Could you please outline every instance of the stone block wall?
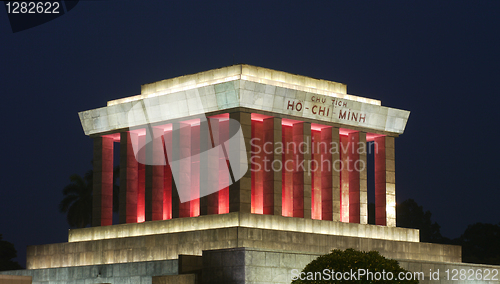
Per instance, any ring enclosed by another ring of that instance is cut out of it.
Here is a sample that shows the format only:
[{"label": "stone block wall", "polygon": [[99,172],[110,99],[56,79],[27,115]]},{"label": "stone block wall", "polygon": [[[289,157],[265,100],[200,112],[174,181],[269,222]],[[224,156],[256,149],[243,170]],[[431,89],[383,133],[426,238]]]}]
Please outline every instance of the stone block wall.
[{"label": "stone block wall", "polygon": [[93,227],[69,230],[68,242],[77,242],[131,237],[160,234],[194,231],[233,227],[242,227],[268,229],[274,230],[344,236],[414,242],[419,242],[419,230],[415,229],[369,225],[298,218],[285,217],[274,215],[248,214],[236,212],[226,214],[201,216],[189,218],[180,218],[161,221]]},{"label": "stone block wall", "polygon": [[178,272],[178,260],[165,260],[163,261],[157,261],[129,263],[102,265],[82,266],[42,269],[8,271],[0,272],[0,274],[8,275],[29,276],[33,278],[33,284],[80,284],[101,283],[124,284],[152,284],[152,276],[176,275]]},{"label": "stone block wall", "polygon": [[258,229],[254,228],[239,228],[238,233],[238,247],[249,247],[267,249],[304,252],[323,254],[327,253],[333,249],[341,249],[352,248],[365,251],[376,250],[386,257],[398,259],[405,259],[434,261],[461,262],[461,247],[459,246],[412,242],[386,240],[356,237],[324,235],[320,234]]},{"label": "stone block wall", "polygon": [[27,258],[27,268],[32,269],[106,264],[177,259],[180,254],[193,255],[202,255],[202,251],[209,250],[242,247],[252,247],[266,249],[273,249],[324,254],[335,248],[343,249],[348,248],[354,248],[360,250],[378,250],[383,255],[389,258],[435,261],[461,262],[461,248],[457,246],[401,241],[344,236],[276,230],[240,227],[225,228],[151,235],[125,238],[106,239],[91,241],[44,245],[29,247]]},{"label": "stone block wall", "polygon": [[[33,284],[60,284],[64,283],[75,284],[110,283],[115,284],[133,283],[144,284],[165,284],[172,283],[195,284],[241,284],[245,283],[260,284],[290,284],[293,275],[297,275],[307,264],[325,252],[321,253],[244,247],[208,250],[203,251],[201,256],[193,256],[179,255],[180,260],[171,260],[87,266],[12,271],[0,272],[5,275],[12,275],[33,276]],[[472,283],[484,284],[500,284],[499,278],[500,266],[445,262],[399,259],[400,265],[409,271],[423,273],[420,283],[450,284],[455,283],[468,283],[472,281],[452,280],[454,269],[458,270],[458,280],[461,272],[467,273],[480,271],[483,276],[488,268],[490,272],[490,281],[479,280]],[[433,273],[433,280],[429,279],[429,273]]]},{"label": "stone block wall", "polygon": [[[421,284],[452,284],[463,283],[486,284],[500,283],[500,266],[465,263],[451,263],[439,262],[421,261],[399,260],[400,265],[404,268],[413,272],[423,272],[424,279],[419,282]],[[489,270],[488,280],[484,280],[485,270]],[[460,272],[464,273],[465,280],[460,280]],[[432,280],[430,279],[431,274],[432,272]],[[456,268],[456,272],[452,271]]]},{"label": "stone block wall", "polygon": [[[292,280],[292,269],[295,276],[308,264],[322,254],[248,248],[235,248],[229,249],[206,251],[203,252],[203,284],[242,284],[246,283],[259,284],[289,284]],[[448,279],[445,271],[455,269],[459,270],[474,271],[489,269],[492,271],[491,277],[494,270],[500,273],[500,266],[444,262],[417,261],[399,260],[401,266],[406,269],[412,272],[424,272],[424,279],[420,278],[420,283],[425,284],[431,283],[435,284],[468,283],[487,284],[500,283],[500,280],[486,281],[458,281]],[[429,280],[429,271],[435,272],[439,271],[437,279]],[[497,273],[496,279],[500,278]]]},{"label": "stone block wall", "polygon": [[180,254],[193,255],[201,255],[203,250],[233,247],[237,247],[237,228],[224,228],[222,229],[217,229],[188,232],[153,235],[82,242],[75,242],[56,244],[52,244],[29,247],[27,254],[27,269],[63,267],[106,264],[164,260],[171,259],[177,259]]}]

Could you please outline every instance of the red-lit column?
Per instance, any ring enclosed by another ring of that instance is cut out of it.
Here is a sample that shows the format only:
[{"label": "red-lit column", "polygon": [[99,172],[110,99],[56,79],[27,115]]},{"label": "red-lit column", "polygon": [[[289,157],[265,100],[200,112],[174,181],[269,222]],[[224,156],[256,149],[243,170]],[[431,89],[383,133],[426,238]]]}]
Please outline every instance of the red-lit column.
[{"label": "red-lit column", "polygon": [[139,150],[137,154],[138,164],[138,190],[137,213],[137,222],[145,222],[145,171],[146,173],[145,166],[145,162],[146,158],[145,157],[146,153],[144,148],[146,144],[146,137],[147,136],[143,135],[138,137],[138,148]]},{"label": "red-lit column", "polygon": [[349,222],[349,177],[349,169],[348,171],[349,165],[349,137],[346,135],[340,135],[340,143],[339,147],[340,155],[340,167],[339,165],[340,171],[340,222]]},{"label": "red-lit column", "polygon": [[263,214],[263,190],[264,182],[263,180],[265,171],[263,161],[264,157],[264,153],[262,149],[264,143],[263,126],[263,122],[258,120],[251,120],[251,132],[252,136],[251,151],[252,154],[250,168],[251,166],[251,213],[259,214]]},{"label": "red-lit column", "polygon": [[321,154],[321,150],[322,134],[322,130],[313,130],[311,136],[312,136],[311,167],[311,176],[312,174],[311,183],[311,194],[312,202],[311,207],[312,219],[316,219],[321,220],[322,218],[322,175]]},{"label": "red-lit column", "polygon": [[307,122],[302,122],[293,124],[293,141],[296,147],[295,159],[296,163],[293,175],[293,217],[299,217],[309,219],[311,218],[311,178],[309,170],[309,162],[311,158],[310,147],[311,149],[311,124]]},{"label": "red-lit column", "polygon": [[[222,214],[229,213],[229,187],[231,179],[228,169],[230,168],[229,163],[230,162],[226,159],[226,155],[223,148],[221,146],[219,149],[219,163],[218,170],[219,168],[218,183],[220,189],[218,193],[218,214]],[[229,120],[225,120],[223,121],[219,121],[219,144],[223,145],[222,144],[229,140]]]},{"label": "red-lit column", "polygon": [[284,146],[282,157],[283,166],[282,173],[282,216],[293,217],[293,174],[295,166],[294,152],[293,141],[293,126],[286,125],[282,125],[282,141]]},{"label": "red-lit column", "polygon": [[[272,167],[276,152],[274,148],[278,146],[275,142],[275,134],[281,142],[281,119],[272,118],[267,118],[262,121],[256,120],[252,120],[252,161],[251,165],[252,171],[252,213],[272,215],[275,214],[275,197],[278,201],[276,211],[281,216],[281,167],[278,165],[275,172]],[[276,155],[279,160],[280,155]],[[276,194],[275,192],[276,185]]]},{"label": "red-lit column", "polygon": [[187,192],[191,192],[191,135],[191,128],[189,124],[179,123],[173,123],[172,126],[172,160],[179,161],[178,165],[172,166],[171,164],[172,173],[175,178],[174,181],[174,186],[172,189],[172,218],[177,218],[190,217],[190,201],[180,203],[179,192],[183,194]]},{"label": "red-lit column", "polygon": [[348,134],[349,143],[348,147],[349,151],[349,162],[348,166],[349,176],[349,222],[354,223],[367,224],[367,194],[366,171],[366,133],[360,132],[353,132]]},{"label": "red-lit column", "polygon": [[168,130],[164,132],[163,141],[165,149],[165,156],[166,164],[164,168],[164,175],[163,208],[163,220],[172,219],[172,190],[173,182],[171,169],[170,164],[167,153],[171,153],[172,149],[172,130]]},{"label": "red-lit column", "polygon": [[[327,179],[331,179],[330,184],[325,181],[323,189],[325,193],[322,214],[323,212],[323,220],[327,220],[340,221],[340,207],[341,209],[340,200],[340,153],[339,148],[333,149],[331,147],[340,147],[340,143],[339,128],[332,127],[327,130],[322,131],[322,137],[326,143],[329,141],[327,149],[323,154],[326,160],[330,157],[332,166],[329,173],[323,173],[323,180]],[[331,195],[326,192],[330,186],[331,184]],[[329,210],[330,205],[331,207],[331,213],[332,217],[327,217],[330,215]],[[331,197],[331,203],[327,200]]]},{"label": "red-lit column", "polygon": [[359,172],[355,170],[356,163],[360,164],[359,163],[359,155],[357,152],[357,148],[359,140],[359,132],[355,132],[353,133],[349,133],[348,137],[349,141],[348,149],[349,161],[348,167],[349,175],[349,223],[360,223],[360,217],[359,213],[360,209],[360,177]]},{"label": "red-lit column", "polygon": [[340,211],[339,203],[340,205],[339,180],[339,172],[334,168],[339,166],[339,162],[335,162],[339,160],[339,153],[334,149],[335,145],[338,145],[339,136],[337,128],[328,127],[321,130],[321,141],[322,143],[320,148],[321,162],[320,166],[321,170],[321,220],[330,220],[339,221]]},{"label": "red-lit column", "polygon": [[217,190],[219,187],[219,151],[213,150],[211,149],[216,149],[219,144],[219,120],[214,118],[209,118],[207,121],[201,122],[200,135],[200,170],[201,189],[200,193],[203,197],[200,198],[200,215],[210,215],[219,213],[219,193]]},{"label": "red-lit column", "polygon": [[374,149],[375,175],[375,219],[377,225],[383,225],[392,227],[396,227],[395,208],[395,156],[394,137],[383,136],[375,138]]},{"label": "red-lit column", "polygon": [[263,196],[263,214],[273,215],[277,215],[281,216],[282,212],[282,173],[281,160],[282,156],[278,149],[280,146],[282,139],[282,118],[272,117],[263,120],[263,137],[264,141],[263,150],[264,159]]},{"label": "red-lit column", "polygon": [[138,146],[138,136],[136,133],[126,132],[120,132],[120,173],[119,212],[119,224],[130,223],[136,223],[138,218],[137,209],[138,211],[138,163],[135,156],[133,146]]},{"label": "red-lit column", "polygon": [[191,177],[190,196],[190,200],[189,204],[190,208],[190,217],[195,217],[200,215],[200,155],[199,157],[200,149],[200,125],[192,125],[191,128],[191,147],[190,151],[191,167]]},{"label": "red-lit column", "polygon": [[96,137],[93,141],[93,207],[92,226],[105,226],[112,225],[113,205],[113,139],[106,137]]},{"label": "red-lit column", "polygon": [[164,150],[162,137],[164,133],[163,129],[160,129],[148,127],[146,135],[150,137],[150,141],[146,145],[146,162],[145,185],[145,203],[146,221],[154,221],[163,219],[163,211],[164,167]]},{"label": "red-lit column", "polygon": [[[236,150],[234,153],[240,157],[240,163],[235,163],[231,164],[232,171],[239,173],[243,167],[248,167],[251,163],[251,152],[250,154],[251,147],[250,143],[251,137],[251,113],[238,111],[236,112],[230,113],[230,118],[239,122],[240,124],[243,136],[243,141],[237,136],[230,140],[229,146],[231,154],[235,148]],[[236,181],[229,186],[229,211],[234,212],[251,213],[251,172],[249,167],[245,174],[237,181]],[[242,158],[246,154],[247,159]],[[243,143],[246,147],[241,147]]]},{"label": "red-lit column", "polygon": [[359,171],[360,193],[360,212],[359,210],[360,218],[360,224],[368,224],[368,212],[367,179],[367,154],[366,145],[367,147],[366,138],[366,132],[359,132],[359,146],[358,150],[359,154],[359,161],[360,159],[359,166],[355,170]]}]

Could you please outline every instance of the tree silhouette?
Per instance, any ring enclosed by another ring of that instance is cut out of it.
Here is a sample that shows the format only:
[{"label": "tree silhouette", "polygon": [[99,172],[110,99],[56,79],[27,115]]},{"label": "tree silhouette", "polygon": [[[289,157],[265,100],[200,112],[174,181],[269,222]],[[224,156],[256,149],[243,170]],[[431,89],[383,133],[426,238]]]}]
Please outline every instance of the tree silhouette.
[{"label": "tree silhouette", "polygon": [[72,227],[83,228],[91,224],[92,216],[92,192],[93,188],[92,183],[93,170],[89,170],[83,178],[76,174],[71,176],[70,179],[71,183],[64,188],[63,191],[64,198],[59,205],[59,209],[61,213],[66,213],[68,224]]},{"label": "tree silhouette", "polygon": [[[71,176],[70,179],[71,183],[64,188],[63,191],[64,198],[59,205],[59,209],[61,213],[66,213],[68,224],[72,227],[82,228],[91,225],[92,215],[92,205],[93,183],[93,170],[90,170],[82,177],[76,174]],[[120,168],[118,166],[114,168],[113,175],[113,212],[119,212],[119,184]]]},{"label": "tree silhouette", "polygon": [[18,263],[12,260],[13,258],[17,257],[17,252],[13,244],[7,241],[2,240],[2,234],[0,234],[0,271],[10,270],[14,270],[23,269]]},{"label": "tree silhouette", "polygon": [[[350,248],[343,251],[338,249],[332,250],[329,254],[323,255],[310,262],[300,273],[296,272],[292,272],[292,284],[297,284],[314,283],[316,284],[331,283],[419,283],[419,280],[398,280],[399,275],[406,275],[408,271],[402,268],[396,260],[385,258],[377,251],[370,251],[368,252],[360,251]],[[352,271],[358,272],[361,270],[372,272],[371,276],[365,275],[357,274],[356,279],[347,279],[351,276],[339,276],[336,272],[342,273]],[[374,280],[379,276],[372,276],[375,274],[382,274],[388,277],[385,279]],[[322,275],[318,278],[318,271]]]},{"label": "tree silhouette", "polygon": [[500,264],[500,223],[499,225],[483,223],[474,223],[476,224],[469,225],[462,235],[458,239],[457,243],[462,245],[463,258],[463,262],[486,264],[493,264],[497,265]]},{"label": "tree silhouette", "polygon": [[424,212],[423,207],[418,205],[413,199],[409,199],[396,206],[396,222],[398,227],[413,228],[420,230],[420,241],[424,242],[450,244],[451,240],[442,236],[440,232],[440,225],[435,222],[432,222],[431,217],[432,215],[430,211],[428,210]]},{"label": "tree silhouette", "polygon": [[[420,206],[412,199],[408,199],[401,203],[396,205],[396,219],[397,227],[419,229],[420,233],[420,241],[425,242],[447,244],[452,244],[451,240],[441,235],[440,230],[440,226],[437,222],[432,222],[431,218],[432,214],[429,210],[424,211],[422,206]],[[368,206],[368,224],[375,224],[375,204],[371,202]]]}]

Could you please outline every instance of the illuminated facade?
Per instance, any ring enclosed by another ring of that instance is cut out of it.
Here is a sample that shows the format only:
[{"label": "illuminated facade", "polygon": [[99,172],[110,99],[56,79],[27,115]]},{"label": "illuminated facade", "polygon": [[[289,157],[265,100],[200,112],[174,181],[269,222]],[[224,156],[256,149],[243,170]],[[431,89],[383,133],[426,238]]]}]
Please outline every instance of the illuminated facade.
[{"label": "illuminated facade", "polygon": [[[443,269],[451,264],[469,269],[472,265],[461,264],[461,248],[457,246],[420,243],[418,230],[395,227],[395,140],[404,130],[410,112],[382,106],[380,101],[347,94],[346,85],[248,65],[235,65],[143,85],[140,95],[109,101],[106,107],[80,112],[79,116],[85,133],[94,140],[93,227],[69,230],[68,243],[28,246],[27,269],[16,274],[34,276],[34,283],[200,283],[290,283],[291,269],[301,269],[314,258],[333,249],[377,250],[384,256],[396,259],[408,270]],[[120,164],[120,202],[118,224],[113,224],[113,168]],[[376,225],[368,225],[368,188],[374,188]],[[374,186],[368,186],[367,168],[374,170]],[[114,157],[115,147],[119,147],[119,157]]]},{"label": "illuminated facade", "polygon": [[[106,107],[79,113],[86,134],[94,138],[94,197],[93,226],[112,225],[112,202],[113,146],[119,143],[121,172],[120,223],[131,223],[237,212],[367,224],[367,203],[366,142],[374,141],[376,225],[395,227],[395,193],[394,138],[403,132],[410,112],[381,106],[380,101],[347,95],[345,85],[247,65],[237,65],[143,85],[141,95],[108,102]],[[238,121],[241,125],[249,170],[239,181],[232,180],[225,159],[200,159],[200,154],[214,145],[229,139],[228,118]],[[191,192],[190,201],[181,204],[169,165],[145,165],[138,160],[132,149],[134,143],[155,157],[166,160],[168,149],[177,144],[183,147],[180,154],[184,160],[185,185]],[[206,167],[213,178],[209,180],[220,185],[221,191],[200,198],[200,174]],[[140,102],[144,104],[146,110],[137,117],[130,115],[132,106]],[[211,131],[209,137],[203,131],[203,123],[197,116],[205,114]],[[146,135],[158,137],[145,145]],[[198,98],[202,106],[196,104]]]}]

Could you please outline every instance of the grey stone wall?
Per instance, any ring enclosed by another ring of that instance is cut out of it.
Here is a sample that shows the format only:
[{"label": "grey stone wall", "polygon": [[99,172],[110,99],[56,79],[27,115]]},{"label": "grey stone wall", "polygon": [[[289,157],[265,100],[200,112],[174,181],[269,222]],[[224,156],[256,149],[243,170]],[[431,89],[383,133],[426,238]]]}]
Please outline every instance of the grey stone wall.
[{"label": "grey stone wall", "polygon": [[297,269],[301,270],[304,267],[311,261],[320,255],[315,254],[296,252],[287,252],[272,250],[268,250],[249,248],[235,248],[230,249],[207,251],[203,251],[203,284],[219,284],[268,283],[275,283],[282,284],[291,282],[291,269]]},{"label": "grey stone wall", "polygon": [[[0,272],[2,274],[33,276],[33,284],[83,284],[104,283],[121,284],[188,283],[198,283],[200,279],[205,284],[241,284],[245,283],[260,284],[269,284],[273,283],[284,284],[292,283],[292,270],[296,269],[296,273],[301,271],[306,265],[322,254],[296,251],[288,251],[257,248],[229,248],[227,249],[207,250],[203,252],[201,259],[202,274],[198,274],[200,265],[200,257],[190,256],[183,256],[184,269],[179,269],[179,260],[157,261],[75,267],[42,269]],[[409,260],[399,260],[402,267],[413,272],[423,272],[424,279],[420,279],[420,283],[448,284],[455,283],[500,284],[500,266],[459,263]],[[479,270],[483,276],[489,268],[491,281],[478,281],[460,280],[461,271],[469,277],[474,272],[473,278],[479,277],[475,273]],[[177,275],[180,270],[187,272],[191,270],[196,273]],[[453,268],[457,270],[457,280],[450,279],[454,276]],[[435,279],[429,280],[430,272]],[[493,275],[497,279],[492,281]]]},{"label": "grey stone wall", "polygon": [[415,242],[395,241],[366,238],[317,234],[294,232],[267,230],[252,228],[239,228],[238,233],[238,247],[260,248],[265,249],[291,251],[298,251],[308,253],[324,254],[333,249],[341,249],[352,248],[365,251],[376,250],[380,252],[383,256],[396,259],[406,259],[432,261],[461,262],[461,247],[459,246]]},{"label": "grey stone wall", "polygon": [[[236,248],[230,249],[203,251],[203,284],[246,284],[250,283],[255,284],[269,284],[273,283],[284,284],[291,283],[292,275],[292,270],[296,269],[300,272],[307,264],[319,256],[320,254],[259,249],[251,248]],[[479,284],[488,283],[500,283],[500,281],[456,281],[448,279],[445,271],[449,268],[449,276],[452,277],[451,270],[455,269],[459,270],[462,269],[475,271],[488,269],[500,272],[500,266],[458,263],[453,263],[422,261],[417,261],[399,260],[401,266],[413,272],[424,272],[424,279],[420,283],[446,284],[453,283],[475,283]],[[429,280],[429,272],[437,272],[439,269],[439,280]],[[500,275],[497,274],[496,278],[500,280]],[[489,277],[492,278],[493,274],[492,272]]]},{"label": "grey stone wall", "polygon": [[158,234],[142,236],[56,244],[43,245],[28,247],[27,256],[27,269],[33,269],[93,265],[173,259],[177,259],[179,254],[194,255],[201,255],[203,250],[209,250],[242,247],[250,247],[266,249],[274,249],[312,253],[324,253],[336,248],[340,249],[353,248],[360,250],[378,250],[383,255],[390,258],[434,261],[461,262],[461,248],[457,246],[358,237],[321,234],[292,231],[239,227],[226,228],[212,229],[173,233]]},{"label": "grey stone wall", "polygon": [[[423,272],[425,279],[419,283],[424,284],[429,284],[468,283],[481,284],[492,283],[500,283],[500,266],[463,263],[449,263],[437,262],[419,261],[399,260],[400,265],[404,268],[413,272]],[[489,270],[489,281],[482,280],[485,274],[485,270]],[[465,275],[461,277],[467,280],[460,280],[460,275],[461,271]],[[432,273],[432,280],[430,280],[430,273]],[[456,272],[452,271],[456,268]]]},{"label": "grey stone wall", "polygon": [[103,226],[75,229],[69,230],[68,238],[68,242],[79,242],[142,236],[158,234],[175,233],[213,229],[235,227],[243,227],[285,231],[354,237],[414,242],[419,242],[419,230],[397,227],[378,226],[374,225],[352,223],[336,222],[320,220],[286,217],[278,215],[268,215],[233,212],[233,213],[208,215],[188,218],[176,218],[168,220],[123,224],[108,226]]},{"label": "grey stone wall", "polygon": [[220,283],[222,284],[227,283],[245,283],[245,248],[236,248],[232,249],[228,249],[204,251],[203,254],[203,268],[202,272],[203,284]]},{"label": "grey stone wall", "polygon": [[109,239],[93,241],[61,243],[62,244],[51,244],[28,247],[27,254],[27,269],[81,266],[148,261],[154,261],[172,259],[177,259],[180,254],[193,255],[202,255],[202,250],[235,247],[237,244],[237,228],[225,228],[221,229],[204,230],[178,233],[159,234],[135,237]]},{"label": "grey stone wall", "polygon": [[152,276],[176,275],[178,271],[178,260],[165,260],[163,261],[137,262],[133,263],[111,264],[105,265],[83,266],[57,268],[26,270],[6,271],[0,272],[0,274],[11,275],[32,276],[33,284],[87,284],[100,283],[123,284],[152,284]]}]

